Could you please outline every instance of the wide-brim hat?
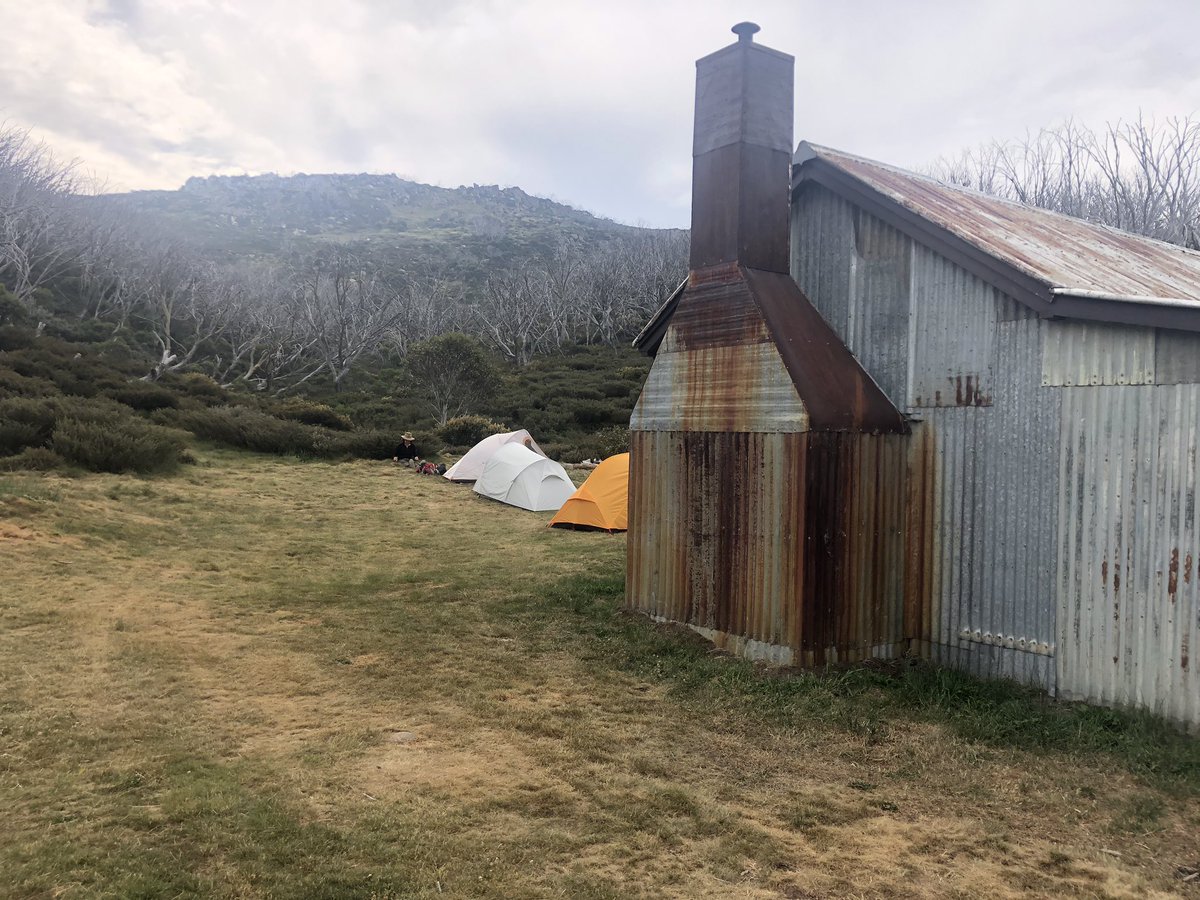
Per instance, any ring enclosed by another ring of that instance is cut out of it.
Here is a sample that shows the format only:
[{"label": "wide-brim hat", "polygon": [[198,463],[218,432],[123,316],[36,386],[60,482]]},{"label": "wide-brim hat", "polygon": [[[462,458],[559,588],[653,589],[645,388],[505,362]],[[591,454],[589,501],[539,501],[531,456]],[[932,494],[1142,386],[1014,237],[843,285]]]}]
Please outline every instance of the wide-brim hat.
[{"label": "wide-brim hat", "polygon": [[405,432],[401,437],[401,439],[407,441],[411,441],[415,440],[413,434],[409,432]]}]

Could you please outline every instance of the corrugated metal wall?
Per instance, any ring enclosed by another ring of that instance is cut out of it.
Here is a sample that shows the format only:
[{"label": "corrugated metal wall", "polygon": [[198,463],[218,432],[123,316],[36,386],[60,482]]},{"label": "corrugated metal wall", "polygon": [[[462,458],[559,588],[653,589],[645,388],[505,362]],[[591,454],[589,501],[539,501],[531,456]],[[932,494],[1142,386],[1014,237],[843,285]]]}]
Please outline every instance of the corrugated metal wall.
[{"label": "corrugated metal wall", "polygon": [[936,507],[933,531],[934,573],[931,586],[940,616],[922,637],[929,642],[924,655],[979,675],[1009,677],[1055,691],[1056,606],[1055,594],[1057,503],[1058,470],[1054,463],[1059,422],[1058,398],[1038,385],[1040,346],[1037,320],[1020,320],[994,325],[996,357],[1003,361],[992,384],[991,406],[918,410],[935,446],[933,484]]},{"label": "corrugated metal wall", "polygon": [[[903,313],[889,309],[887,320],[905,326],[889,342],[905,346],[900,359],[889,349],[875,357],[886,361],[886,369],[865,368],[899,405],[918,420],[914,457],[928,455],[925,507],[913,506],[908,515],[926,518],[929,548],[907,547],[907,557],[927,560],[919,579],[909,573],[908,617],[922,654],[981,675],[1009,677],[1055,690],[1055,588],[1057,505],[1043,500],[1057,495],[1058,470],[1053,463],[1058,434],[1058,398],[1041,391],[1041,322],[1023,315],[1024,308],[978,278],[921,245],[879,235],[896,232],[817,185],[807,185],[796,200],[793,218],[793,270],[800,285],[864,364],[866,333],[855,323],[873,318],[855,309],[869,298],[885,298],[889,307],[903,303]],[[909,253],[910,263],[890,266],[891,284],[883,282],[883,268],[864,269],[859,250],[866,245]],[[988,447],[1004,447],[1003,453],[987,453]]]},{"label": "corrugated metal wall", "polygon": [[913,243],[906,235],[870,216],[823,189],[806,189],[801,202],[793,210],[793,270],[799,285],[865,369],[898,409],[903,407],[906,397],[909,324],[909,290]]},{"label": "corrugated metal wall", "polygon": [[905,648],[904,594],[907,485],[910,441],[907,435],[884,436],[850,433],[810,433],[807,437],[806,456],[803,620],[798,645],[802,651],[801,664],[807,666],[896,656]]},{"label": "corrugated metal wall", "polygon": [[996,360],[997,291],[975,276],[921,245],[912,247],[913,260],[911,285],[912,329],[904,335],[909,349],[904,363],[908,377],[903,401],[909,408],[990,406],[994,389],[993,370]]},{"label": "corrugated metal wall", "polygon": [[1194,656],[1200,644],[1200,545],[1195,512],[1197,430],[1200,425],[1200,385],[1183,384],[1152,387],[1078,387],[1055,391],[1063,397],[1060,468],[1062,478],[1059,597],[1062,631],[1058,661],[1059,679],[1063,696],[1111,704],[1143,706],[1180,721],[1200,724],[1200,684]]},{"label": "corrugated metal wall", "polygon": [[631,447],[630,518],[627,590],[628,604],[658,619],[686,623],[726,648],[754,658],[809,666],[897,655],[904,647],[904,604],[907,438],[894,435],[676,431],[633,431]]},{"label": "corrugated metal wall", "polygon": [[627,603],[658,619],[689,624],[731,651],[790,665],[799,639],[802,577],[804,434],[733,432],[633,431],[631,445]]},{"label": "corrugated metal wall", "polygon": [[1042,384],[1048,386],[1116,385],[1155,384],[1155,329],[1101,323],[1057,320],[1043,322],[1044,338],[1042,364]]},{"label": "corrugated metal wall", "polygon": [[801,289],[829,324],[841,336],[849,349],[857,356],[859,350],[846,338],[850,333],[849,323],[850,295],[855,252],[854,207],[828,190],[813,184],[803,186],[791,207],[791,272]]}]

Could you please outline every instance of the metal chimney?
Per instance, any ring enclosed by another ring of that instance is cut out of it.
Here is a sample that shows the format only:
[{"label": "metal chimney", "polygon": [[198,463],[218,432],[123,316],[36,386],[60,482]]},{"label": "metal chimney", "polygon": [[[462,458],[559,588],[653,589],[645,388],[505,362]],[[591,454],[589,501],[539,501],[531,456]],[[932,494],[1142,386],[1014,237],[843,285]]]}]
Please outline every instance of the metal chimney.
[{"label": "metal chimney", "polygon": [[695,271],[727,263],[768,271],[786,273],[788,269],[790,172],[793,111],[794,57],[753,42],[753,35],[760,30],[756,23],[744,22],[732,27],[739,41],[697,61],[690,268]]}]

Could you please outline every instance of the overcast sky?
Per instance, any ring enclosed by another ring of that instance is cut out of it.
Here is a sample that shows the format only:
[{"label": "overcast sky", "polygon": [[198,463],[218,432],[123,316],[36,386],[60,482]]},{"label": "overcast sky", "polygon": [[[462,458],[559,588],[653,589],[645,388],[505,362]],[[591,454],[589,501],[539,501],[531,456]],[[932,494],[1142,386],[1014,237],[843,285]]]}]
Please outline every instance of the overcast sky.
[{"label": "overcast sky", "polygon": [[1129,0],[960,2],[756,0],[213,0],[0,0],[0,121],[31,129],[62,157],[76,158],[111,190],[178,187],[189,175],[276,172],[387,172],[446,187],[472,183],[512,185],[628,223],[684,227],[688,221],[694,59],[735,40],[728,27],[745,18],[763,26],[756,40],[796,56],[796,136],[910,168],[994,137],[1010,138],[1070,116],[1093,126],[1142,112],[1159,117],[1200,113],[1200,1]]}]

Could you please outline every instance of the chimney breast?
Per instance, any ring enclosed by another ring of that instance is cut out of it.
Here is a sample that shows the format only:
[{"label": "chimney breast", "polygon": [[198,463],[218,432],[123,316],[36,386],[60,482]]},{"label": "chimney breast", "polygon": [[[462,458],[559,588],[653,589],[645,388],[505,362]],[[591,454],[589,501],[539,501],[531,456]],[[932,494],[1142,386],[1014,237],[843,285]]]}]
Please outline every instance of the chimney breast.
[{"label": "chimney breast", "polygon": [[760,27],[748,21],[732,27],[739,41],[697,61],[693,172],[691,270],[732,263],[775,272],[788,272],[788,214],[793,108],[793,57],[752,42]]}]

